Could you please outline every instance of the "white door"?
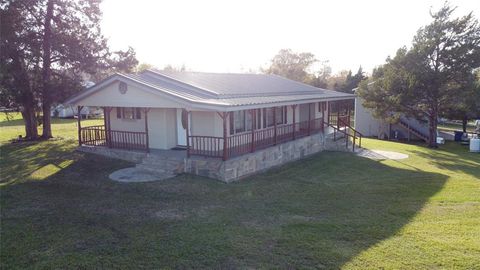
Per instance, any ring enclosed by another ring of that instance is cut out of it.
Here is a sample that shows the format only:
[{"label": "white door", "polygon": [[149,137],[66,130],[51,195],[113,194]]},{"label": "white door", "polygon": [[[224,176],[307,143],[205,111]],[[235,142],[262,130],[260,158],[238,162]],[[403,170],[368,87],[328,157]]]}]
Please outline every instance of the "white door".
[{"label": "white door", "polygon": [[176,116],[177,128],[177,145],[182,146],[186,146],[186,130],[184,124],[182,120],[182,111],[184,110],[177,108]]}]

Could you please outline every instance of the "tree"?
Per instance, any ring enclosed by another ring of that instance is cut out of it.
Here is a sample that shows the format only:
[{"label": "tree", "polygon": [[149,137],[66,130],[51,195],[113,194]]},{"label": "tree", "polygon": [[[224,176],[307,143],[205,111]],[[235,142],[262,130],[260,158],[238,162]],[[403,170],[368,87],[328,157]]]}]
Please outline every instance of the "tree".
[{"label": "tree", "polygon": [[[23,108],[22,113],[25,118],[26,128],[28,124],[27,107],[34,111],[35,107],[30,104],[40,104],[43,112],[43,139],[52,137],[50,118],[50,112],[52,104],[59,102],[72,93],[81,89],[83,81],[87,79],[97,80],[107,72],[130,71],[137,63],[134,50],[130,48],[126,51],[110,52],[105,39],[101,34],[99,25],[101,14],[98,0],[77,0],[73,1],[61,0],[40,0],[6,1],[0,1],[2,16],[2,50],[9,53],[2,54],[1,61],[2,94],[6,95],[0,101]],[[17,74],[19,70],[23,71],[21,80]],[[36,137],[35,133],[30,131],[31,137]],[[25,97],[30,97],[30,101],[24,101]]]},{"label": "tree", "polygon": [[0,105],[7,108],[16,110],[21,112],[25,125],[25,133],[27,139],[33,139],[37,138],[38,134],[36,110],[38,109],[39,100],[36,91],[41,84],[39,63],[41,55],[41,45],[37,33],[27,30],[36,27],[38,21],[27,10],[30,1],[23,2],[19,1],[9,3],[2,1],[0,3],[0,31],[1,35],[0,44]]},{"label": "tree", "polygon": [[351,93],[353,89],[358,87],[359,83],[363,80],[367,78],[364,73],[362,67],[360,66],[356,74],[352,76],[352,71],[350,70],[346,71],[346,70],[340,72],[334,76],[333,75],[330,79],[329,86],[334,90],[349,93]]},{"label": "tree", "polygon": [[167,65],[163,68],[163,71],[172,72],[182,72],[186,71],[186,66],[184,64],[181,66],[179,66],[181,67],[170,65],[171,64]]},{"label": "tree", "polygon": [[344,88],[344,86],[348,76],[351,76],[351,71],[347,70],[341,70],[341,71],[332,76],[331,75],[328,79],[328,86],[329,88],[334,90],[339,91]]},{"label": "tree", "polygon": [[467,132],[467,125],[469,119],[480,119],[480,70],[477,70],[476,75],[471,77],[469,81],[466,83],[464,91],[465,91],[464,95],[459,95],[455,97],[455,100],[449,108],[441,113],[441,116],[449,119],[462,120],[462,128],[463,132]]},{"label": "tree", "polygon": [[344,86],[339,90],[344,92],[351,93],[352,91],[352,89],[357,88],[359,84],[362,80],[366,79],[366,77],[364,74],[362,67],[360,66],[356,74],[352,76],[351,70],[347,76]]},{"label": "tree", "polygon": [[313,86],[321,88],[328,88],[328,81],[331,76],[332,70],[332,69],[328,63],[328,61],[320,61],[320,66],[319,70],[315,72],[311,75],[307,77],[307,78],[304,82]]},{"label": "tree", "polygon": [[146,70],[154,68],[155,67],[151,64],[147,63],[140,63],[140,65],[139,63],[135,69],[135,72],[138,73],[142,72]]},{"label": "tree", "polygon": [[300,53],[296,53],[289,49],[282,49],[275,55],[271,61],[270,67],[263,71],[268,74],[274,74],[288,78],[297,81],[303,82],[307,82],[311,81],[311,74],[309,73],[309,69],[317,60],[313,54],[308,52]]},{"label": "tree", "polygon": [[358,92],[365,101],[364,106],[373,109],[376,115],[396,119],[403,114],[421,121],[429,122],[429,147],[436,147],[436,136],[438,116],[443,112],[450,109],[458,96],[467,95],[467,90],[475,69],[480,66],[480,28],[478,22],[471,13],[460,18],[451,19],[451,16],[455,9],[446,4],[439,10],[431,14],[433,22],[426,26],[419,29],[409,50],[405,47],[398,50],[394,58],[388,58],[385,64],[375,71],[372,79],[375,83],[362,82]]}]

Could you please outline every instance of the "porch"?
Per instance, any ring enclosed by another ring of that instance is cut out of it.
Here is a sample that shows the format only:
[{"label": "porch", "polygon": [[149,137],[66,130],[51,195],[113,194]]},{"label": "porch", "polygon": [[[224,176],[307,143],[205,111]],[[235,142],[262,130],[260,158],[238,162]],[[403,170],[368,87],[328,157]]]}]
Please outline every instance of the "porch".
[{"label": "porch", "polygon": [[[346,148],[349,140],[353,142],[352,149],[358,141],[361,145],[361,135],[350,126],[351,113],[354,108],[350,100],[339,100],[301,104],[294,104],[278,113],[279,107],[273,107],[261,109],[244,110],[244,132],[233,132],[235,124],[239,120],[233,118],[234,112],[214,112],[221,120],[221,130],[215,135],[203,133],[192,127],[192,114],[196,112],[183,109],[181,114],[177,116],[177,127],[169,126],[170,129],[177,130],[177,134],[182,137],[185,145],[180,145],[180,139],[176,142],[177,146],[162,150],[150,147],[152,132],[149,128],[149,116],[150,108],[133,108],[141,114],[137,122],[143,122],[135,131],[119,130],[112,128],[111,114],[113,107],[104,107],[104,125],[81,127],[80,117],[78,122],[79,145],[110,148],[144,152],[158,153],[174,148],[184,148],[183,154],[187,157],[196,156],[226,160],[281,144],[317,134],[326,134],[333,133],[334,139],[346,137]],[[278,117],[282,117],[285,121],[279,121]]]}]

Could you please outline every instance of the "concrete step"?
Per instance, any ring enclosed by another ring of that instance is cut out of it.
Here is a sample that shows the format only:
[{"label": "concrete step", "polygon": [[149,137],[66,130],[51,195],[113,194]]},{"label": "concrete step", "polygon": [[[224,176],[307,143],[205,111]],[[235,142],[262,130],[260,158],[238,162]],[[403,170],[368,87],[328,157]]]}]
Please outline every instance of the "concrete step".
[{"label": "concrete step", "polygon": [[173,175],[171,176],[178,175],[172,170],[168,170],[154,167],[142,165],[143,164],[139,164],[135,167],[138,169],[150,172],[155,174],[162,175]]},{"label": "concrete step", "polygon": [[183,161],[175,160],[157,159],[150,158],[148,159],[144,159],[141,164],[145,164],[157,166],[166,166],[164,167],[176,166],[185,162]]}]

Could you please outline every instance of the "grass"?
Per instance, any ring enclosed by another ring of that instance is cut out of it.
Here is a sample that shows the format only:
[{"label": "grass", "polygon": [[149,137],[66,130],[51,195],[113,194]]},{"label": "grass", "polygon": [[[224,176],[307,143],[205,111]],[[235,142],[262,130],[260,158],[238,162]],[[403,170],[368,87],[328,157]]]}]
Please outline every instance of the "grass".
[{"label": "grass", "polygon": [[[23,125],[23,121],[20,113],[10,113],[10,118],[8,121],[5,113],[0,113],[0,144],[8,142],[9,140],[18,138],[20,134],[23,138],[25,135],[25,129]],[[53,130],[54,136],[58,138],[69,140],[75,140],[77,137],[77,119],[72,118],[68,119],[52,118]],[[86,120],[82,120],[82,125],[88,126],[91,125],[103,125],[103,119],[88,119]],[[39,128],[39,135],[42,131],[41,125]]]},{"label": "grass", "polygon": [[[463,130],[462,125],[461,123],[455,123],[451,122],[453,123],[444,123],[438,124],[438,128],[439,130],[450,131],[461,131]],[[467,132],[474,132],[475,130],[474,122],[472,121],[467,124],[467,129],[466,127]]]},{"label": "grass", "polygon": [[[465,147],[450,142],[436,151],[422,146],[367,139],[363,141],[365,147],[407,153],[411,158],[397,161],[375,161],[355,156],[349,153],[321,153],[310,158],[231,184],[226,184],[186,174],[160,182],[125,184],[108,181],[108,174],[116,169],[131,166],[129,163],[76,152],[76,130],[74,121],[53,124],[53,130],[61,139],[36,143],[4,144],[0,146],[1,208],[0,269],[32,268],[39,269],[118,268],[122,269],[153,268],[256,268],[393,269],[479,269],[480,262],[480,155],[467,152]],[[5,129],[22,129],[15,125],[1,125],[0,130],[3,141]]]}]

